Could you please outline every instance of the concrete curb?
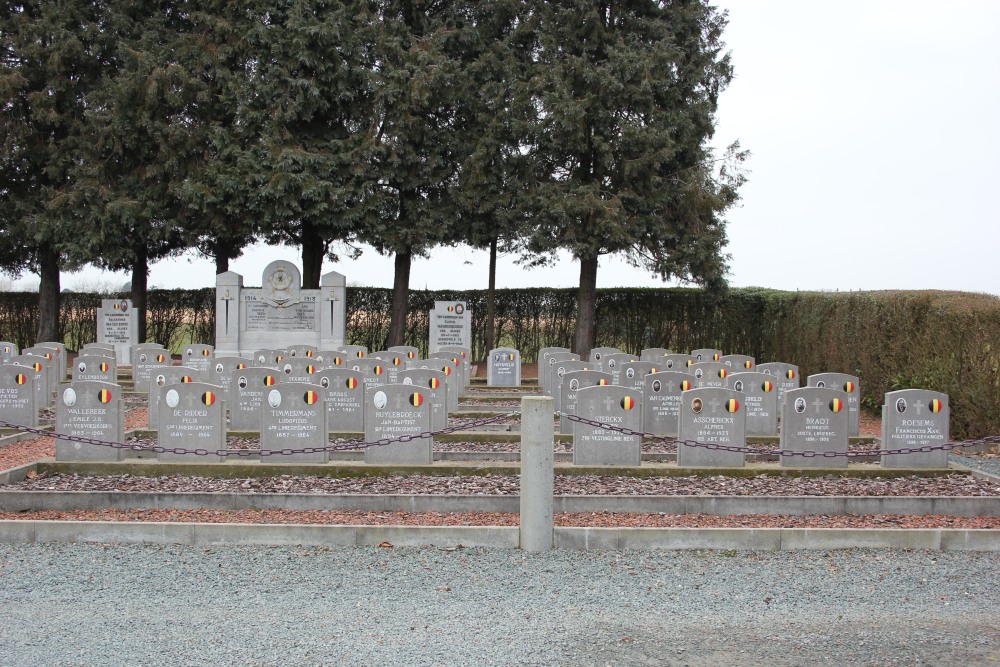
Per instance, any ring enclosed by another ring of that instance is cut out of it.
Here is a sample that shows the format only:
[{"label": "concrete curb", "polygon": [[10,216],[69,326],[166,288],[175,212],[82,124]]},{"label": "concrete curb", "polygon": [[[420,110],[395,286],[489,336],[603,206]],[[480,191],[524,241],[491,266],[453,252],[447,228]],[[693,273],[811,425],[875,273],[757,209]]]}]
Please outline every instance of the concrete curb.
[{"label": "concrete curb", "polygon": [[[393,546],[413,546],[518,548],[518,527],[450,526],[340,526],[281,524],[227,524],[40,521],[0,521],[0,543],[90,542],[124,544],[179,544],[197,546],[246,545],[376,546],[387,542]],[[555,527],[555,548],[579,550],[670,550],[693,549],[738,550],[818,550],[855,548],[918,549],[956,551],[1000,551],[1000,530],[930,529],[786,529],[712,528],[698,529],[676,528],[589,528]]]}]

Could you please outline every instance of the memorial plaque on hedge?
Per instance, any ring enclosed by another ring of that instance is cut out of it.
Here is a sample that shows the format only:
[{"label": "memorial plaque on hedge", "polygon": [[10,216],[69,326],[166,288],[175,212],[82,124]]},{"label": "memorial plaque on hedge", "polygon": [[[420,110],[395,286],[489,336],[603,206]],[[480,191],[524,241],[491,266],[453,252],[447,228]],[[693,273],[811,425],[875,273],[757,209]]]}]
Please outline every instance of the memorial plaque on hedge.
[{"label": "memorial plaque on hedge", "polygon": [[[430,430],[430,406],[421,388],[411,385],[384,385],[365,391],[365,440],[371,442],[383,439],[395,439],[402,436],[419,434]],[[432,464],[433,438],[416,438],[408,442],[396,442],[386,445],[368,447],[365,451],[365,462],[371,464]]]},{"label": "memorial plaque on hedge", "polygon": [[[121,443],[124,435],[124,419],[125,411],[121,386],[108,382],[75,380],[67,386],[61,387],[56,400],[56,431],[63,434]],[[124,459],[124,449],[87,444],[56,438],[56,461],[120,461]]]},{"label": "memorial plaque on hedge", "polygon": [[664,370],[668,371],[683,372],[690,372],[690,367],[697,361],[693,356],[685,354],[670,354],[664,356],[661,363]]},{"label": "memorial plaque on hedge", "polygon": [[743,394],[743,402],[746,412],[746,436],[778,436],[778,413],[777,390],[775,379],[772,375],[756,372],[735,372],[727,377],[727,381],[730,388]]},{"label": "memorial plaque on hedge", "polygon": [[780,362],[770,362],[762,364],[758,364],[756,370],[766,374],[772,375],[776,380],[778,390],[777,399],[779,410],[784,398],[784,393],[791,389],[797,389],[800,387],[799,372],[798,366],[791,364]]},{"label": "memorial plaque on hedge", "polygon": [[448,412],[447,397],[447,377],[443,372],[430,369],[408,369],[400,373],[400,384],[413,386],[420,389],[421,393],[425,395],[431,411],[431,430],[436,431],[447,427]]},{"label": "memorial plaque on hedge", "polygon": [[697,388],[713,387],[722,388],[726,387],[726,379],[731,372],[729,368],[720,362],[697,362],[688,368],[688,372],[695,376]]},{"label": "memorial plaque on hedge", "polygon": [[645,383],[645,376],[662,370],[662,365],[646,361],[632,361],[621,365],[618,369],[619,375],[617,384],[634,390],[641,393],[644,391]]},{"label": "memorial plaque on hedge", "polygon": [[148,391],[148,401],[147,420],[149,428],[154,429],[158,428],[158,421],[160,413],[159,402],[162,396],[162,388],[169,385],[197,383],[202,381],[202,376],[198,370],[190,367],[182,366],[165,366],[154,371],[151,375]]},{"label": "memorial plaque on hedge", "polygon": [[723,351],[713,348],[700,348],[691,351],[691,356],[694,357],[696,363],[703,362],[718,362],[723,355]]},{"label": "memorial plaque on hedge", "polygon": [[620,372],[622,364],[639,361],[638,356],[626,353],[616,353],[606,355],[602,360],[602,365],[601,370],[612,374],[613,380],[612,384],[624,385]]},{"label": "memorial plaque on hedge", "polygon": [[37,392],[35,388],[38,373],[30,369],[12,363],[0,365],[0,419],[11,423],[35,428],[39,426],[38,399]]},{"label": "memorial plaque on hedge", "polygon": [[[180,448],[213,452],[225,449],[225,413],[219,386],[198,382],[165,385],[157,387],[156,393],[161,397],[158,403],[158,446],[170,448]],[[215,454],[202,455],[159,452],[156,459],[163,461],[220,462],[225,459]]]},{"label": "memorial plaque on hedge", "polygon": [[203,372],[208,373],[214,364],[214,346],[208,345],[200,345],[192,344],[185,347],[182,353],[182,365],[197,369]]},{"label": "memorial plaque on hedge", "polygon": [[721,357],[719,361],[731,369],[732,373],[748,371],[755,369],[755,358],[751,356],[739,354],[729,354]]},{"label": "memorial plaque on hedge", "polygon": [[[637,466],[641,465],[641,435],[627,435],[612,429],[576,422],[573,429],[573,465]],[[616,385],[598,385],[579,389],[577,396],[577,413],[581,416],[612,426],[640,431],[642,423],[641,408],[641,396],[635,391]]]},{"label": "memorial plaque on hedge", "polygon": [[695,378],[692,374],[673,371],[662,371],[644,376],[643,399],[643,432],[666,436],[677,436],[678,432],[680,406],[684,392],[695,388]]},{"label": "memorial plaque on hedge", "polygon": [[34,374],[33,386],[36,394],[36,406],[40,409],[52,406],[52,393],[51,376],[49,370],[50,361],[43,356],[26,354],[13,356],[7,364],[19,366]]},{"label": "memorial plaque on hedge", "polygon": [[264,397],[266,392],[279,383],[279,372],[275,369],[255,366],[241,369],[233,369],[229,374],[230,378],[229,407],[230,414],[229,429],[236,431],[260,431]]},{"label": "memorial plaque on hedge", "polygon": [[521,356],[518,350],[511,348],[497,348],[489,352],[487,371],[487,385],[502,387],[519,387],[521,383]]},{"label": "memorial plaque on hedge", "polygon": [[117,368],[115,358],[85,355],[78,355],[73,364],[73,381],[90,381],[117,384]]},{"label": "memorial plaque on hedge", "polygon": [[646,348],[640,351],[640,361],[646,361],[660,364],[663,357],[673,353],[672,351],[666,348],[659,347],[657,348]]},{"label": "memorial plaque on hedge", "polygon": [[[944,445],[949,441],[950,423],[949,396],[943,393],[918,389],[905,389],[886,393],[882,413],[882,428],[881,449],[892,450]],[[881,456],[881,465],[885,468],[948,468],[948,450],[935,450],[928,452],[919,452]]]},{"label": "memorial plaque on hedge", "polygon": [[[831,452],[846,453],[848,449],[849,415],[847,405],[848,394],[837,389],[813,387],[806,387],[786,392],[781,414],[780,448],[797,452]],[[782,467],[821,467],[846,468],[848,464],[847,456],[825,457],[781,456]]]},{"label": "memorial plaque on hedge", "polygon": [[692,440],[698,442],[742,447],[746,447],[745,428],[745,411],[740,393],[726,388],[706,387],[684,392],[680,405],[677,465],[683,467],[695,466],[706,467],[744,467],[746,453],[709,449],[680,442]]},{"label": "memorial plaque on hedge", "polygon": [[[266,391],[262,409],[260,446],[262,452],[307,448],[322,448],[329,445],[326,397],[327,390],[320,385],[304,382],[286,382],[271,387]],[[265,459],[270,463],[325,463],[328,458],[328,451],[318,452],[272,455]]]},{"label": "memorial plaque on hedge", "polygon": [[[572,434],[574,422],[566,415],[578,415],[577,399],[579,390],[591,386],[604,386],[611,385],[611,375],[600,371],[579,369],[581,370],[568,370],[561,379],[559,395],[560,411],[559,432],[563,434]],[[586,367],[590,362],[566,362],[566,363]]]},{"label": "memorial plaque on hedge", "polygon": [[833,388],[843,391],[848,394],[847,404],[849,409],[848,414],[848,436],[858,436],[860,431],[860,402],[861,396],[859,378],[852,375],[840,373],[820,373],[808,376],[807,381],[807,386]]},{"label": "memorial plaque on hedge", "polygon": [[363,412],[364,408],[364,385],[361,373],[350,368],[327,368],[317,372],[316,381],[327,390],[328,426],[330,432],[341,433],[362,433],[364,428]]}]

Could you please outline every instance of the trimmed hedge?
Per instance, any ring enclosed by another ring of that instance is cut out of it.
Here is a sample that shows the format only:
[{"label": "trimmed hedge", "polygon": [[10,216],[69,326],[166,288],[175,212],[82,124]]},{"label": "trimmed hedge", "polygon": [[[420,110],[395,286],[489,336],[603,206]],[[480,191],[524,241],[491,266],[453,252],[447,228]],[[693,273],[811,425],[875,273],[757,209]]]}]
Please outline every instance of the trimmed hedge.
[{"label": "trimmed hedge", "polygon": [[[752,355],[760,362],[781,360],[799,365],[802,377],[829,370],[859,375],[865,406],[877,409],[886,391],[905,388],[933,389],[951,396],[953,437],[1000,433],[1000,298],[983,294],[924,291],[830,293],[788,292],[751,288],[713,294],[697,289],[620,289],[598,290],[597,315],[597,343],[637,353],[644,347],[665,347],[683,351],[705,346]],[[549,346],[571,347],[575,323],[576,289],[540,289],[496,290],[496,343],[521,349],[526,362],[535,360],[539,348]],[[214,342],[214,289],[197,290],[154,290],[149,293],[148,338],[176,350],[190,342]],[[465,300],[473,311],[472,344],[474,358],[484,358],[486,291],[410,291],[406,343],[427,351],[428,313],[435,301]],[[347,342],[381,350],[388,332],[391,291],[387,289],[349,287]],[[33,344],[37,323],[37,293],[0,293],[0,340],[9,340],[21,347]],[[96,311],[104,295],[64,293],[60,326],[67,345],[74,348],[96,339]]]}]

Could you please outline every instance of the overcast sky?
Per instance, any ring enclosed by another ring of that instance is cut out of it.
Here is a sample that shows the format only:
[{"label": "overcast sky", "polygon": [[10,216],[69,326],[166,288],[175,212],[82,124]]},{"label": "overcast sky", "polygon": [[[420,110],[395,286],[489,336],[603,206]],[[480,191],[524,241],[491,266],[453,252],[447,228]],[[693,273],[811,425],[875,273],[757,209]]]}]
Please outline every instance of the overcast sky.
[{"label": "overcast sky", "polygon": [[[732,54],[736,77],[721,98],[715,144],[721,148],[738,139],[752,154],[740,206],[727,215],[731,285],[791,289],[953,289],[1000,294],[997,260],[1000,232],[1000,2],[993,0],[903,1],[873,0],[818,3],[795,0],[728,0],[718,4],[730,14],[725,40]],[[458,248],[434,252],[434,260],[416,260],[411,277],[411,288],[486,288],[487,254]],[[500,262],[498,287],[577,286],[580,266],[567,257],[554,268],[526,270],[507,259]],[[214,286],[214,265],[203,259],[182,258],[153,265],[150,284],[161,287]],[[350,284],[391,287],[393,260],[368,250],[360,260],[324,264],[324,270],[345,273]],[[288,259],[300,265],[295,248],[254,248],[231,264],[248,285],[259,285],[264,266],[273,259]],[[661,286],[657,278],[609,258],[601,258],[598,286]],[[129,279],[89,270],[63,276],[63,287],[77,288]]]}]

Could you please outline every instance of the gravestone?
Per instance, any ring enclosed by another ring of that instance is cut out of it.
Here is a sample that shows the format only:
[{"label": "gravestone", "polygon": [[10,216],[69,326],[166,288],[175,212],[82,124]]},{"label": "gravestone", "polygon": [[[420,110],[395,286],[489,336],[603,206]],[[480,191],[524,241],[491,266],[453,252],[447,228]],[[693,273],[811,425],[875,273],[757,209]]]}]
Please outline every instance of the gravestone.
[{"label": "gravestone", "polygon": [[5,364],[11,357],[16,356],[20,353],[18,347],[13,343],[5,341],[0,341],[0,364]]},{"label": "gravestone", "polygon": [[[157,442],[160,447],[177,448],[215,452],[226,448],[225,410],[219,387],[200,382],[157,385],[155,392],[159,396],[157,420],[159,424]],[[225,458],[214,453],[206,455],[157,452],[157,461],[220,462]]]},{"label": "gravestone", "polygon": [[[371,442],[383,439],[392,439],[430,431],[430,407],[421,388],[410,385],[384,385],[365,391],[365,440]],[[433,438],[416,438],[408,442],[394,442],[390,444],[365,448],[365,464],[431,464],[433,460],[432,454]]]},{"label": "gravestone", "polygon": [[320,370],[314,359],[303,357],[286,357],[283,361],[279,362],[279,373],[282,382],[303,383],[316,383],[315,375]]},{"label": "gravestone", "polygon": [[800,385],[798,366],[780,362],[770,362],[762,364],[758,364],[756,371],[771,375],[776,379],[778,391],[777,396],[778,407],[783,403],[785,392],[792,389],[798,389]]},{"label": "gravestone", "polygon": [[23,354],[12,357],[7,363],[27,369],[27,372],[33,374],[33,385],[36,395],[36,408],[41,409],[46,408],[52,405],[52,388],[50,378],[49,366],[50,362],[43,356]]},{"label": "gravestone", "polygon": [[[55,428],[58,433],[120,443],[123,439],[125,410],[121,386],[108,382],[75,380],[61,389],[56,399]],[[124,459],[124,450],[121,449],[56,439],[56,461],[120,461]]]},{"label": "gravestone", "polygon": [[138,314],[130,299],[103,299],[100,308],[97,312],[97,342],[111,345],[116,357],[117,362],[121,365],[132,365],[131,348],[138,343]]},{"label": "gravestone", "polygon": [[[460,355],[454,352],[439,351],[428,355],[432,364],[443,364],[451,366],[451,371],[448,378],[449,384],[449,401],[454,400],[454,409],[457,409],[459,398],[464,393],[466,385],[465,380],[465,365]],[[438,370],[444,370],[442,365]]]},{"label": "gravestone", "polygon": [[343,352],[344,356],[348,359],[357,359],[366,358],[369,349],[363,345],[345,345],[335,348]]},{"label": "gravestone", "polygon": [[[288,382],[276,385],[267,390],[262,408],[260,445],[262,454],[267,451],[279,451],[287,449],[324,448],[329,444],[328,436],[329,432],[325,389],[319,385],[305,382]],[[328,451],[272,455],[266,460],[271,463],[325,463],[328,459]]]},{"label": "gravestone", "polygon": [[622,350],[612,347],[599,347],[591,349],[587,359],[588,361],[595,365],[596,370],[605,370],[604,365],[604,358],[609,355],[622,353]]},{"label": "gravestone", "polygon": [[301,289],[301,273],[293,263],[277,259],[265,267],[260,288],[243,287],[243,276],[231,271],[217,275],[215,351],[224,356],[245,356],[259,349],[286,348],[304,344],[319,349],[339,349],[345,342],[346,306],[346,278],[342,274],[330,272],[320,277],[320,289]]},{"label": "gravestone", "polygon": [[[949,441],[950,421],[949,398],[947,394],[922,389],[907,389],[889,392],[885,396],[885,403],[882,408],[882,427],[881,450],[892,450],[944,445]],[[932,451],[881,456],[881,466],[885,468],[948,468],[948,453],[945,449]]]},{"label": "gravestone", "polygon": [[741,402],[742,394],[729,389],[717,387],[706,387],[683,392],[679,414],[677,463],[678,467],[743,467],[745,463],[745,453],[710,449],[685,444],[681,442],[691,440],[699,442],[742,447],[746,447],[745,428],[745,410]]},{"label": "gravestone", "polygon": [[73,366],[73,381],[103,382],[117,385],[117,369],[115,357],[105,357],[85,355],[80,355],[75,360]]},{"label": "gravestone", "polygon": [[0,419],[11,423],[35,428],[39,426],[38,399],[37,392],[35,388],[37,372],[18,365],[6,363],[0,366]]},{"label": "gravestone", "polygon": [[263,367],[249,367],[242,369],[235,369],[230,372],[229,429],[235,431],[260,431],[265,393],[279,383],[279,374],[276,369]]},{"label": "gravestone", "polygon": [[[636,466],[641,465],[641,435],[627,435],[611,429],[593,426],[577,421],[573,429],[573,465]],[[614,426],[640,431],[642,426],[641,397],[638,393],[620,386],[611,385],[599,386],[580,388],[577,394],[577,412],[579,416]]]},{"label": "gravestone", "polygon": [[68,367],[68,358],[65,344],[61,342],[49,341],[35,343],[37,347],[44,347],[56,349],[54,356],[55,366],[55,382],[59,383],[67,380],[69,376]]},{"label": "gravestone", "polygon": [[695,363],[706,362],[718,362],[723,355],[723,351],[713,348],[700,348],[691,351],[691,356],[695,358]]},{"label": "gravestone", "polygon": [[223,398],[226,401],[228,409],[233,410],[232,396],[231,392],[233,375],[233,371],[245,370],[251,366],[251,359],[242,357],[221,357],[215,359],[214,365],[208,379],[208,383],[219,385],[222,389]]},{"label": "gravestone", "polygon": [[61,380],[59,366],[65,360],[65,356],[60,357],[59,350],[51,347],[37,345],[21,349],[21,356],[32,356],[44,358],[49,387],[53,392]]},{"label": "gravestone", "polygon": [[413,361],[419,359],[420,355],[418,347],[401,345],[399,346],[392,346],[388,348],[388,351],[392,353],[398,353],[407,361]]},{"label": "gravestone", "polygon": [[[806,387],[787,391],[781,412],[780,448],[797,452],[809,451],[846,453],[848,449],[849,415],[847,405],[848,394],[833,388]],[[780,456],[782,467],[821,467],[846,468],[848,464],[847,456],[827,457]]]},{"label": "gravestone", "polygon": [[688,372],[694,375],[696,379],[696,388],[705,388],[707,387],[726,388],[726,379],[730,373],[730,369],[720,362],[697,362],[688,368]]},{"label": "gravestone", "polygon": [[777,387],[775,379],[772,375],[756,372],[735,372],[727,377],[728,387],[743,394],[741,401],[745,405],[746,417],[745,435],[750,436],[778,436],[778,414]]},{"label": "gravestone", "polygon": [[163,352],[169,356],[169,352],[159,343],[139,343],[131,347],[130,355],[134,366],[137,361],[140,354],[154,352]]},{"label": "gravestone", "polygon": [[[544,370],[539,369],[540,374],[544,372],[544,388],[547,395],[555,397],[559,391],[560,378],[566,372],[564,367],[560,372],[558,369],[559,365],[565,362],[576,361],[581,361],[579,355],[572,353],[555,353],[549,355],[547,359],[548,368]],[[591,368],[590,362],[587,362],[587,368]]]},{"label": "gravestone", "polygon": [[469,347],[457,346],[443,346],[439,348],[438,353],[446,353],[460,357],[462,374],[461,379],[461,385],[463,389],[470,384],[471,376],[471,350]]},{"label": "gravestone", "polygon": [[[577,400],[580,389],[592,386],[603,386],[612,384],[610,375],[600,371],[579,369],[581,370],[568,370],[561,379],[560,389],[558,393],[560,407],[559,432],[563,434],[572,434],[575,422],[570,419],[568,415],[579,415]],[[570,364],[585,367],[590,362],[566,362]]]},{"label": "gravestone", "polygon": [[487,371],[487,386],[508,387],[519,387],[521,383],[521,356],[518,350],[511,348],[497,348],[489,352]]},{"label": "gravestone", "polygon": [[640,355],[640,361],[646,361],[660,364],[663,357],[673,353],[672,351],[666,348],[659,347],[657,348],[646,348],[641,350]]},{"label": "gravestone", "polygon": [[668,371],[685,372],[689,372],[690,367],[697,361],[693,356],[685,354],[668,354],[663,357],[661,364],[664,370]]},{"label": "gravestone", "polygon": [[559,359],[557,355],[555,363],[551,366],[549,383],[552,389],[552,393],[554,400],[554,410],[561,411],[563,407],[561,401],[563,376],[569,372],[585,370],[591,370],[594,365],[590,362],[586,362],[575,359]]},{"label": "gravestone", "polygon": [[291,358],[301,358],[314,359],[319,349],[313,345],[308,345],[300,344],[298,345],[291,345],[286,348],[287,356]]},{"label": "gravestone", "polygon": [[105,343],[85,343],[80,349],[81,353],[85,352],[89,354],[94,354],[106,356],[116,356],[114,345]]},{"label": "gravestone", "polygon": [[319,350],[316,355],[315,360],[320,368],[332,368],[345,365],[344,364],[345,357],[343,353],[337,350]]},{"label": "gravestone", "polygon": [[613,353],[605,356],[602,360],[602,365],[601,370],[611,373],[613,380],[612,384],[623,385],[620,372],[622,364],[640,361],[638,356],[626,353]]},{"label": "gravestone", "polygon": [[644,376],[643,399],[643,432],[666,436],[677,436],[679,431],[679,414],[683,393],[695,388],[695,378],[692,374],[673,371],[661,371]]},{"label": "gravestone", "polygon": [[366,390],[372,388],[386,384],[385,366],[385,362],[380,359],[374,358],[366,358],[362,359],[355,359],[349,364],[348,368],[360,373],[362,378],[363,385]]},{"label": "gravestone", "polygon": [[431,415],[430,420],[430,431],[436,431],[446,428],[448,419],[447,388],[447,377],[443,372],[430,369],[408,369],[400,373],[400,384],[409,385],[419,388],[430,406]]},{"label": "gravestone", "polygon": [[285,350],[269,349],[259,349],[252,352],[249,358],[251,359],[253,365],[257,367],[262,367],[277,368],[280,363],[285,359]]},{"label": "gravestone", "polygon": [[847,405],[849,409],[848,436],[858,436],[860,432],[860,400],[861,396],[859,378],[852,375],[840,373],[820,373],[808,376],[807,381],[807,386],[824,387],[838,389],[848,394]]},{"label": "gravestone", "polygon": [[132,373],[134,391],[144,393],[148,391],[150,378],[157,369],[172,365],[172,360],[168,351],[161,348],[157,350],[139,350],[133,358]]},{"label": "gravestone", "polygon": [[430,353],[441,351],[444,347],[451,346],[470,348],[472,343],[471,333],[472,313],[467,308],[467,303],[463,301],[434,301],[434,307],[429,313],[429,349]]},{"label": "gravestone", "polygon": [[621,365],[619,369],[619,375],[617,384],[634,390],[640,393],[644,392],[645,382],[645,376],[662,370],[662,366],[649,361],[633,361]]},{"label": "gravestone", "polygon": [[751,356],[739,354],[729,354],[721,357],[719,361],[729,367],[731,373],[749,371],[755,369],[755,358]]},{"label": "gravestone", "polygon": [[196,369],[183,366],[166,366],[155,370],[151,375],[148,390],[148,400],[147,421],[149,429],[157,429],[160,410],[159,402],[162,396],[162,387],[178,384],[185,384],[201,382],[203,377]]},{"label": "gravestone", "polygon": [[386,372],[386,384],[399,384],[399,374],[405,370],[406,357],[404,353],[397,351],[387,351],[384,356]]},{"label": "gravestone", "polygon": [[[571,353],[570,349],[563,347],[547,347],[539,349],[537,356],[537,368],[540,369],[547,368],[548,364],[548,356],[555,353]],[[539,369],[538,374],[538,382],[540,387],[543,387],[543,394],[544,392],[544,385],[543,374]]]},{"label": "gravestone", "polygon": [[316,381],[327,390],[328,426],[329,432],[344,433],[362,433],[364,429],[364,383],[361,373],[350,368],[325,368],[317,373]]},{"label": "gravestone", "polygon": [[189,344],[183,349],[181,357],[181,365],[187,366],[196,369],[202,373],[202,377],[207,379],[214,365],[215,353],[214,347],[210,345],[194,344]]}]

